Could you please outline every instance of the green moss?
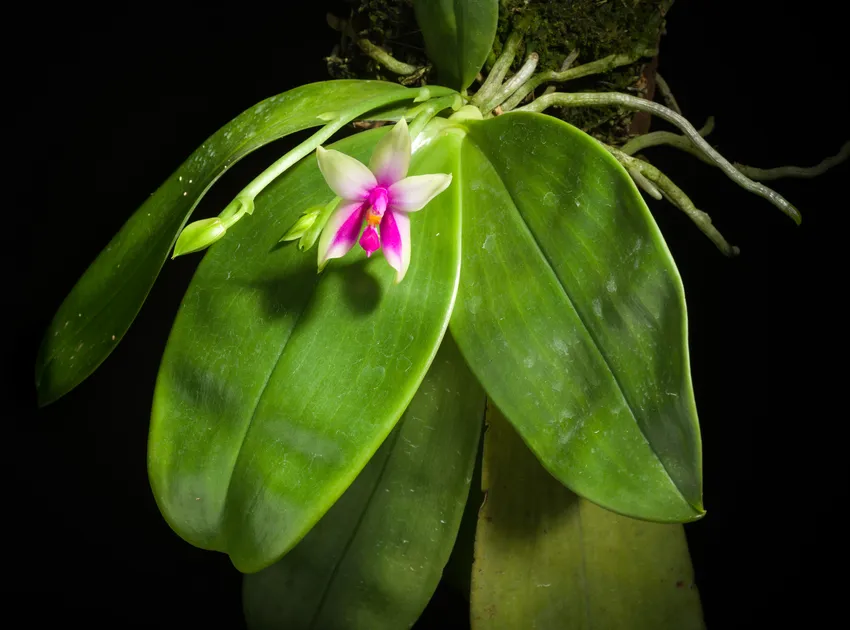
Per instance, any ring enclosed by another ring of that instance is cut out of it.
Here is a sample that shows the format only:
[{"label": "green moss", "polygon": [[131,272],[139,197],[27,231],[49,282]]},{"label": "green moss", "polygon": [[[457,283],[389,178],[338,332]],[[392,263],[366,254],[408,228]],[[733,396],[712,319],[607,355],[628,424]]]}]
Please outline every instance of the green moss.
[{"label": "green moss", "polygon": [[[613,54],[655,49],[664,25],[664,16],[674,0],[500,0],[500,16],[493,52],[485,67],[492,64],[512,30],[519,27],[525,34],[524,44],[516,56],[512,69],[517,70],[528,52],[535,51],[540,56],[539,69],[560,69],[564,59],[577,47],[579,55],[574,65],[585,63]],[[353,0],[350,16],[338,16],[349,20],[358,34],[383,47],[399,60],[418,66],[428,65],[422,35],[416,23],[411,0]],[[633,112],[612,107],[551,110],[547,111],[608,143],[621,144],[628,139]],[[354,43],[344,37],[338,50],[328,58],[328,70],[333,78],[364,78],[397,81],[398,77],[386,71],[361,52]],[[641,94],[645,60],[607,73],[571,82],[562,88],[571,91],[618,91]],[[412,85],[427,84],[427,73],[413,81]]]},{"label": "green moss", "polygon": [[[336,16],[350,21],[352,27],[358,35],[383,48],[398,60],[420,67],[427,66],[429,62],[425,53],[424,40],[415,19],[412,0],[361,0],[354,2],[350,14]],[[399,77],[383,68],[362,52],[350,38],[342,36],[340,44],[326,60],[331,78],[353,78],[397,81]],[[423,85],[427,83],[428,73],[424,73],[405,83],[409,85]]]},{"label": "green moss", "polygon": [[[502,44],[521,19],[528,22],[524,49],[514,62],[514,70],[521,64],[527,52],[536,51],[540,58],[538,68],[558,70],[566,57],[576,48],[580,52],[574,66],[610,55],[655,49],[664,25],[664,17],[673,0],[501,0],[500,18],[495,49],[499,50]],[[634,112],[612,107],[563,109],[548,112],[609,143],[620,144],[626,140]],[[641,61],[606,73],[571,82],[563,88],[570,91],[617,91],[640,94],[643,84],[642,78],[646,61]]]},{"label": "green moss", "polygon": [[669,0],[532,0],[502,0],[502,9],[500,13],[499,38],[503,40],[507,35],[519,16],[532,15],[531,24],[527,32],[527,41],[540,56],[541,67],[554,69],[558,67],[568,53],[577,47],[580,52],[579,61],[590,61],[607,55],[654,47],[663,24],[663,15],[671,3]]}]

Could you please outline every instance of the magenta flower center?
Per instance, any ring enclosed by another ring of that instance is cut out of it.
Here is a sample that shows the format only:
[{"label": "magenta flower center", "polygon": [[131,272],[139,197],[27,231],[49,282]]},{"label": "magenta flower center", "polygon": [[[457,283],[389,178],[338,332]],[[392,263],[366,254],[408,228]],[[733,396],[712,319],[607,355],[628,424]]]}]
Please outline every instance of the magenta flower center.
[{"label": "magenta flower center", "polygon": [[381,247],[381,243],[379,233],[375,228],[379,226],[388,204],[388,191],[385,187],[377,186],[370,193],[366,203],[366,208],[365,217],[367,226],[360,238],[359,243],[369,257]]},{"label": "magenta flower center", "polygon": [[359,240],[359,244],[367,254],[367,257],[370,257],[372,253],[380,248],[380,239],[378,233],[373,226],[369,225],[363,232]]},{"label": "magenta flower center", "polygon": [[370,212],[375,214],[379,218],[381,218],[386,210],[388,204],[389,194],[387,188],[379,186],[376,186],[370,193],[368,199],[368,204],[371,208]]}]

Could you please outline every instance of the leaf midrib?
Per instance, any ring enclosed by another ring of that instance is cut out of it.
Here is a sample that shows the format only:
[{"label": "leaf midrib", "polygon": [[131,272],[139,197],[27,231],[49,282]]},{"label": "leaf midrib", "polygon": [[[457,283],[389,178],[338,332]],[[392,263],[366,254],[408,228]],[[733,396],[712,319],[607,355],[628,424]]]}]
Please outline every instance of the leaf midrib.
[{"label": "leaf midrib", "polygon": [[317,293],[316,289],[320,279],[317,275],[311,288],[310,295],[304,302],[302,307],[294,319],[286,337],[282,342],[279,351],[260,388],[249,419],[239,441],[238,450],[231,466],[226,489],[223,495],[222,507],[219,517],[218,533],[222,538],[221,547],[225,552],[228,547],[227,541],[226,514],[232,486],[236,471],[244,452],[244,446],[248,435],[251,430],[258,410],[267,390],[272,377],[276,371],[285,352],[289,342],[297,328],[302,317],[315,298]]},{"label": "leaf midrib", "polygon": [[[222,509],[220,514],[218,531],[220,547],[226,553],[227,547],[226,512],[230,497],[230,492],[239,463],[243,456],[245,442],[253,426],[260,405],[267,392],[269,384],[280,363],[290,341],[298,327],[299,323],[305,312],[309,310],[317,295],[317,288],[323,276],[316,276],[309,297],[305,299],[302,307],[296,316],[286,337],[282,342],[280,349],[260,389],[244,431],[239,442],[239,446],[231,467],[226,490],[223,496]],[[459,251],[457,269],[453,278],[454,290],[449,303],[449,307],[443,326],[445,335],[459,288],[460,263],[463,251]],[[461,241],[462,237],[462,188],[459,182],[457,190],[458,206],[460,210],[456,218],[457,230],[456,240]],[[394,414],[397,423],[404,413],[409,402]],[[460,150],[458,146],[457,163],[456,169],[460,180],[461,166]],[[428,361],[429,366],[437,354],[440,344],[437,343]],[[433,287],[429,285],[424,289],[429,295]],[[401,321],[398,326],[400,330],[406,329]],[[407,301],[411,300],[413,296],[408,296]],[[427,368],[421,377],[424,379]],[[375,329],[373,336],[378,333]],[[414,389],[411,399],[415,393]]]},{"label": "leaf midrib", "polygon": [[684,501],[691,509],[696,510],[673,479],[666,465],[641,427],[635,414],[632,402],[626,393],[617,375],[613,369],[606,353],[580,311],[553,263],[542,247],[538,238],[527,222],[513,194],[507,185],[497,167],[487,156],[486,152],[472,139],[467,134],[466,139],[471,142],[490,166],[502,185],[510,201],[532,241],[536,250],[551,271],[566,298],[569,302],[583,328],[599,353],[617,388],[625,403],[630,415],[651,452],[662,468],[669,481]]},{"label": "leaf midrib", "polygon": [[402,426],[391,436],[388,455],[382,464],[381,469],[375,480],[375,483],[363,505],[363,508],[338,559],[334,564],[323,590],[315,611],[307,630],[313,630],[323,610],[332,586],[337,576],[339,569],[351,547],[370,508],[373,499],[383,479],[389,464],[393,457],[395,446],[401,433]]}]

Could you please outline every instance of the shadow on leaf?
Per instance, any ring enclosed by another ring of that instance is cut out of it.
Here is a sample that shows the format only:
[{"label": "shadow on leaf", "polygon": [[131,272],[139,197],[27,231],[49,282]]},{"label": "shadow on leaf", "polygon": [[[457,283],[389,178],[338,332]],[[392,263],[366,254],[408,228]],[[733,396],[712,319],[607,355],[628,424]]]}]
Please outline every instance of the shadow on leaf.
[{"label": "shadow on leaf", "polygon": [[283,271],[277,275],[269,275],[269,277],[249,280],[241,282],[242,285],[261,290],[263,298],[263,308],[267,317],[274,318],[289,316],[294,314],[304,316],[304,312],[316,290],[316,286],[320,278],[313,265],[304,265],[293,269]]},{"label": "shadow on leaf", "polygon": [[346,304],[355,315],[368,315],[378,307],[382,296],[382,289],[380,281],[370,269],[372,260],[363,259],[352,263],[329,268],[326,274],[338,276],[338,281],[342,283],[342,295]]}]

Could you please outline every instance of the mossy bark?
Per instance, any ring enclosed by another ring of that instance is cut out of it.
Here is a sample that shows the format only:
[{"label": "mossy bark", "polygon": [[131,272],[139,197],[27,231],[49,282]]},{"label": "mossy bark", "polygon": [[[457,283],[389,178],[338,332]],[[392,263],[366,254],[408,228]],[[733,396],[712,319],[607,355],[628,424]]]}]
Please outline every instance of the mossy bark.
[{"label": "mossy bark", "polygon": [[[418,67],[427,67],[430,63],[426,55],[423,37],[415,19],[412,0],[346,0],[352,6],[348,14],[334,16],[341,21],[347,21],[358,36],[363,37],[384,49],[397,59]],[[374,79],[390,81],[397,81],[400,77],[388,71],[364,53],[340,25],[332,22],[332,27],[342,31],[340,42],[326,59],[329,75],[335,79]],[[427,84],[430,73],[426,71],[409,84],[418,86]]]},{"label": "mossy bark", "polygon": [[[534,51],[540,56],[538,70],[557,70],[572,51],[578,48],[578,56],[573,66],[593,61],[609,55],[657,48],[665,23],[665,16],[674,0],[500,0],[499,25],[489,64],[496,58],[508,36],[520,21],[527,27],[524,43],[515,60],[512,70],[518,69],[527,54]],[[350,14],[338,17],[349,22],[355,32],[383,48],[399,60],[418,66],[428,66],[422,35],[416,23],[411,0],[351,0]],[[621,146],[631,135],[648,131],[648,116],[615,107],[551,110],[547,112],[576,126],[607,143]],[[571,91],[618,91],[651,98],[654,87],[655,59],[644,58],[634,64],[567,83],[562,89]],[[344,32],[340,43],[327,59],[329,74],[334,78],[401,80],[363,53]],[[409,84],[422,86],[434,78],[426,71],[415,77],[400,79]],[[537,89],[538,96],[546,86]]]}]

